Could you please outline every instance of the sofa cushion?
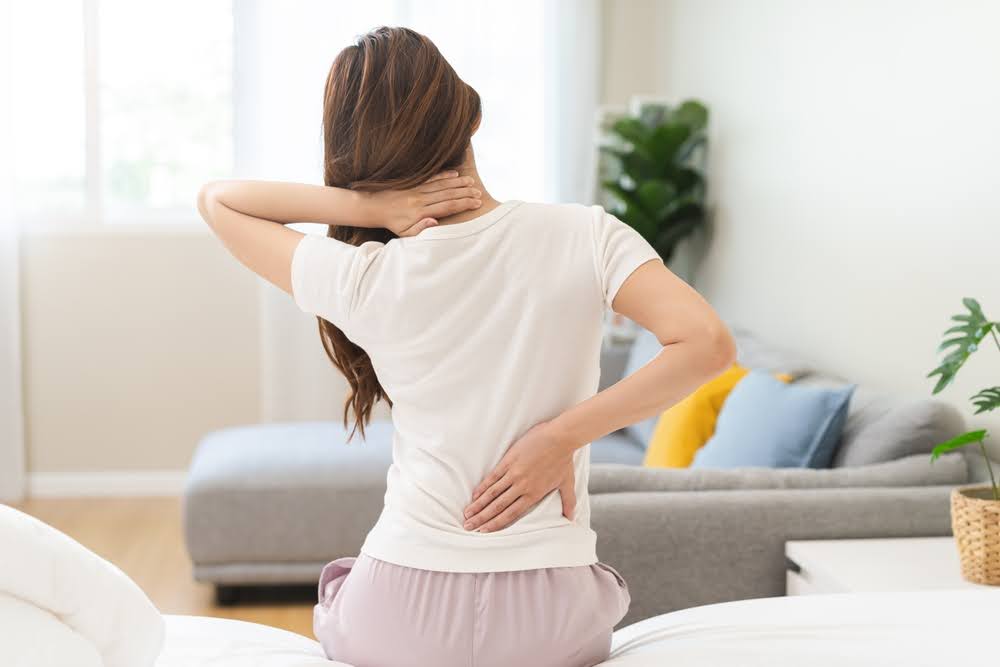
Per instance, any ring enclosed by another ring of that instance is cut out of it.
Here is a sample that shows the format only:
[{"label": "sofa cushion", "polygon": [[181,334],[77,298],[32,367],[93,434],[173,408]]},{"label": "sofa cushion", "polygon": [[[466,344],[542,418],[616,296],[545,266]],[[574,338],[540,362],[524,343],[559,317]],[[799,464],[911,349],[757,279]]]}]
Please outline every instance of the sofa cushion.
[{"label": "sofa cushion", "polygon": [[938,400],[927,399],[905,400],[860,386],[853,399],[841,441],[833,460],[834,466],[855,466],[891,460],[914,454],[929,454],[935,445],[956,436],[965,430],[964,418],[953,406]]},{"label": "sofa cushion", "polygon": [[793,468],[689,469],[650,468],[608,464],[591,466],[589,489],[591,494],[612,493],[650,492],[838,488],[843,487],[890,487],[962,484],[969,482],[969,472],[965,456],[958,451],[943,456],[931,465],[926,455],[920,454],[892,461],[848,468],[815,469]]},{"label": "sofa cushion", "polygon": [[[832,466],[854,466],[893,460],[913,454],[929,454],[935,445],[965,432],[965,420],[957,409],[942,401],[926,398],[915,399],[888,393],[866,385],[859,385],[852,397],[841,439],[832,462]],[[832,387],[841,385],[845,382],[842,378],[822,373],[813,373],[798,382],[804,386]]]},{"label": "sofa cushion", "polygon": [[698,451],[714,434],[718,416],[726,399],[735,386],[749,373],[749,369],[734,363],[730,368],[701,386],[661,415],[647,447],[643,465],[651,467],[662,467],[681,468],[689,466]]},{"label": "sofa cushion", "polygon": [[391,461],[392,423],[386,420],[374,420],[367,428],[367,440],[357,437],[348,445],[344,426],[333,422],[278,423],[232,428],[211,433],[202,440],[191,463],[184,499],[184,527],[189,552],[195,564],[282,562],[329,560],[339,556],[355,555],[382,510],[386,484],[386,474]]},{"label": "sofa cushion", "polygon": [[738,383],[726,400],[718,419],[715,433],[695,457],[691,467],[745,467],[750,466],[827,468],[830,463],[842,430],[853,386],[832,389],[788,385],[773,377],[769,371],[754,370]]},{"label": "sofa cushion", "polygon": [[628,435],[622,432],[615,432],[591,443],[590,454],[591,463],[615,463],[637,465],[641,464],[645,451],[643,445],[635,441]]},{"label": "sofa cushion", "polygon": [[[764,370],[791,375],[793,379],[807,375],[811,372],[811,366],[797,357],[765,342],[747,329],[737,326],[730,326],[737,348],[737,362],[747,368]],[[640,327],[638,333],[631,346],[623,374],[616,378],[612,375],[618,375],[616,366],[601,378],[602,388],[622,377],[630,375],[647,363],[663,348],[653,333]],[[623,431],[645,447],[650,441],[654,432],[659,414],[648,419],[626,427]],[[608,366],[615,366],[609,361]]]}]

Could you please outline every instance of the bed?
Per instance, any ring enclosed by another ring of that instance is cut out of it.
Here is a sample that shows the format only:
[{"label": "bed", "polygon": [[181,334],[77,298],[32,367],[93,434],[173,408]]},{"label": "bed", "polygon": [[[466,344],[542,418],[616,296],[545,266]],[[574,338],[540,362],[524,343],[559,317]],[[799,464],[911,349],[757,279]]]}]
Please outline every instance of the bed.
[{"label": "bed", "polygon": [[[344,664],[326,660],[317,641],[275,628],[239,621],[201,617],[162,615],[133,581],[117,568],[58,531],[14,509],[0,505],[0,636],[0,665],[7,667],[34,667],[69,664],[79,667],[333,667]],[[913,593],[878,593],[769,598],[716,604],[672,612],[627,626],[614,634],[611,659],[602,664],[614,667],[712,667],[724,665],[783,667],[849,665],[853,667],[896,665],[915,667],[984,662],[997,654],[996,627],[1000,612],[1000,589],[978,589]]]}]

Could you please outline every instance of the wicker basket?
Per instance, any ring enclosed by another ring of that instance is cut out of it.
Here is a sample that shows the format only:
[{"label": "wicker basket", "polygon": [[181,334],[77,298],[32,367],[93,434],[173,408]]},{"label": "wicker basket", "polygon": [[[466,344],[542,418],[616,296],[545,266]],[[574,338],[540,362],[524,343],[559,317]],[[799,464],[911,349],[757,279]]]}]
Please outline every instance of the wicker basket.
[{"label": "wicker basket", "polygon": [[966,487],[954,489],[951,494],[951,512],[952,526],[959,553],[962,576],[967,580],[975,583],[991,585],[1000,585],[1000,501],[993,500],[991,487]]}]

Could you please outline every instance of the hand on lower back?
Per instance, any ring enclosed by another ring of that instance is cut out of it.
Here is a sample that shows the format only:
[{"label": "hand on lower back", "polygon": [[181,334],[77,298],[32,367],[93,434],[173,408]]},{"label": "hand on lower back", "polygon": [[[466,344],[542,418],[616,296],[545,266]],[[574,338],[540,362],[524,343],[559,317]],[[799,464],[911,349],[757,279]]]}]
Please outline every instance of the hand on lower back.
[{"label": "hand on lower back", "polygon": [[509,526],[525,514],[548,494],[556,490],[560,493],[564,517],[572,519],[576,501],[574,487],[573,449],[559,440],[544,421],[533,427],[512,444],[496,467],[474,490],[472,501],[464,510],[464,528],[481,532],[492,532]]}]

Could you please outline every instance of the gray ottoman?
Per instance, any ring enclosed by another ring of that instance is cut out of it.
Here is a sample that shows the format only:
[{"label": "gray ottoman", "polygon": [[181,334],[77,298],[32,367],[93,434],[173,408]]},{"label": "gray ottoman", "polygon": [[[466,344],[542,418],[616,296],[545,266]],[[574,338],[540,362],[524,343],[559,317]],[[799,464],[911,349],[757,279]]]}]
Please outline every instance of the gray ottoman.
[{"label": "gray ottoman", "polygon": [[216,583],[219,602],[232,602],[239,586],[251,584],[316,584],[323,565],[337,557],[357,554],[369,529],[375,522],[383,505],[387,470],[391,460],[391,422],[377,421],[367,427],[367,441],[357,437],[347,445],[345,428],[332,422],[282,423],[231,428],[208,434],[199,445],[191,463],[183,501],[184,533],[196,580]]}]

